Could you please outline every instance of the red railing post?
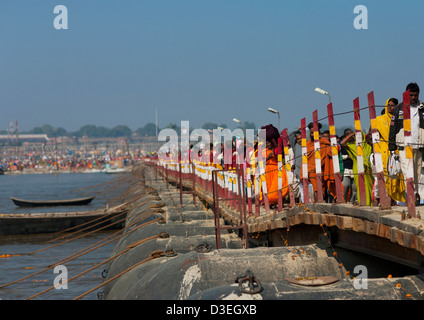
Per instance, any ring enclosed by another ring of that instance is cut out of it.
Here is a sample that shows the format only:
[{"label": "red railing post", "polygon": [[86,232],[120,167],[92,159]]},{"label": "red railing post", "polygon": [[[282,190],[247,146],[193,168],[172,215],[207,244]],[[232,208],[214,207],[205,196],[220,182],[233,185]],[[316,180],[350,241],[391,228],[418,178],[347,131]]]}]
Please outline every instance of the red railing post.
[{"label": "red railing post", "polygon": [[333,170],[335,178],[336,198],[338,204],[343,203],[342,180],[340,171],[338,147],[337,143],[335,127],[334,121],[334,117],[332,103],[327,105],[328,120],[329,122],[330,139],[332,156],[333,166]]},{"label": "red railing post", "polygon": [[229,196],[232,200],[230,201],[230,205],[233,210],[235,207],[235,201],[236,201],[234,197],[235,192],[234,191],[234,168],[231,166],[229,169],[231,170],[228,172],[229,176]]},{"label": "red railing post", "polygon": [[251,167],[247,167],[246,170],[247,189],[247,194],[248,212],[249,216],[252,215],[252,190],[251,171]]},{"label": "red railing post", "polygon": [[244,175],[245,177],[244,165],[240,165],[240,176],[242,180],[241,189],[242,187],[241,198],[241,202],[242,208],[240,213],[241,217],[240,217],[242,225],[244,242],[245,248],[248,248],[247,229],[247,222],[246,197],[245,186]]},{"label": "red railing post", "polygon": [[319,203],[325,202],[323,200],[323,183],[321,157],[319,136],[318,119],[318,114],[316,109],[313,113],[313,121],[314,139],[315,161],[316,184],[317,188],[317,197],[316,201]]},{"label": "red railing post", "polygon": [[217,187],[217,171],[216,171],[214,172],[213,173],[212,179],[213,185],[213,207],[215,222],[215,228],[216,244],[216,248],[219,249],[221,248],[221,239],[220,232],[221,228],[220,223],[219,200],[219,197]]},{"label": "red railing post", "polygon": [[180,206],[183,207],[183,199],[182,193],[183,195],[182,180],[182,160],[181,153],[179,153],[178,156],[178,162],[179,178],[180,196]]},{"label": "red railing post", "polygon": [[[411,131],[410,106],[410,91],[408,90],[403,93],[403,112],[404,134],[404,140],[405,144],[404,148],[406,161],[406,174],[407,200],[408,212],[412,217],[416,218],[415,195],[415,191],[416,193],[414,182],[414,174],[413,151]],[[423,161],[420,158],[419,161]]]},{"label": "red railing post", "polygon": [[306,119],[302,117],[301,122],[301,127],[302,149],[302,166],[303,198],[303,203],[308,205],[309,201],[309,197],[308,176],[308,166],[307,153],[306,132]]},{"label": "red railing post", "polygon": [[241,190],[241,183],[240,167],[241,165],[236,163],[235,165],[236,167],[235,176],[234,178],[236,182],[236,188],[235,192],[237,195],[237,207],[241,218],[242,213],[242,209],[241,207],[242,203]]},{"label": "red railing post", "polygon": [[260,177],[258,165],[257,161],[256,161],[258,157],[257,156],[254,163],[254,167],[255,187],[255,217],[258,217],[260,214],[260,188],[261,190],[260,181]]},{"label": "red railing post", "polygon": [[189,167],[191,171],[191,177],[193,185],[193,190],[192,188],[193,194],[193,203],[196,208],[196,195],[195,197],[196,191],[196,181],[195,168],[193,162],[190,162],[190,159],[189,162]]},{"label": "red railing post", "polygon": [[278,210],[279,212],[282,211],[283,206],[282,191],[283,186],[282,185],[282,172],[283,168],[282,161],[282,138],[281,135],[278,139],[277,155],[278,161]]},{"label": "red railing post", "polygon": [[[168,190],[169,188],[169,182],[168,177],[169,171],[168,173],[169,169],[169,163],[166,163],[165,161],[165,171],[166,185]],[[165,160],[168,161],[170,160]]]},{"label": "red railing post", "polygon": [[294,172],[292,172],[292,167],[290,161],[290,150],[291,148],[289,144],[289,138],[287,133],[287,129],[284,129],[281,134],[283,143],[285,160],[285,169],[287,174],[289,193],[290,203],[290,207],[294,207],[295,205],[295,201],[293,184]]},{"label": "red railing post", "polygon": [[353,101],[354,109],[355,131],[356,142],[357,156],[357,173],[358,177],[359,199],[359,205],[363,206],[367,205],[366,193],[365,180],[364,165],[363,154],[363,146],[362,148],[363,140],[362,131],[361,127],[360,118],[359,102],[359,98],[357,98]]},{"label": "red railing post", "polygon": [[265,160],[262,154],[262,152],[263,146],[258,146],[258,155],[259,171],[261,184],[262,192],[262,197],[263,197],[266,214],[270,214],[270,208],[268,196],[268,192],[265,173],[266,173],[265,169],[266,165],[266,158]]}]

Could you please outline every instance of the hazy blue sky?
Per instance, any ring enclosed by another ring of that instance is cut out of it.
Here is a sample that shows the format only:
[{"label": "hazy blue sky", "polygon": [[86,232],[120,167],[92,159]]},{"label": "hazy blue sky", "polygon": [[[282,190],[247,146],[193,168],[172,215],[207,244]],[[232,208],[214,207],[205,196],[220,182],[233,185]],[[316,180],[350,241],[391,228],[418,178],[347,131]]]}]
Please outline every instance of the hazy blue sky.
[{"label": "hazy blue sky", "polygon": [[[7,129],[11,120],[18,120],[21,132],[46,123],[72,132],[87,123],[111,128],[122,123],[134,130],[155,121],[155,107],[158,111],[159,127],[189,119],[191,128],[200,127],[207,121],[234,126],[233,117],[256,123],[257,127],[273,122],[277,126],[277,117],[265,109],[270,106],[281,112],[281,128],[296,128],[304,116],[309,123],[316,108],[320,118],[325,116],[328,97],[313,91],[319,86],[331,94],[335,112],[351,111],[353,98],[359,97],[361,106],[367,106],[367,94],[374,90],[377,104],[384,104],[388,97],[401,97],[407,83],[414,81],[424,87],[423,1],[357,0],[316,0],[310,1],[254,0],[78,0],[68,1],[1,0],[0,5],[0,130]],[[68,30],[55,30],[53,23],[56,16],[52,11],[56,5],[65,5],[68,10]],[[357,30],[352,23],[357,15],[353,11],[356,5],[365,5],[368,10],[368,30]],[[353,124],[353,115],[336,117],[336,126]],[[363,112],[362,119],[368,118],[368,113]]]}]

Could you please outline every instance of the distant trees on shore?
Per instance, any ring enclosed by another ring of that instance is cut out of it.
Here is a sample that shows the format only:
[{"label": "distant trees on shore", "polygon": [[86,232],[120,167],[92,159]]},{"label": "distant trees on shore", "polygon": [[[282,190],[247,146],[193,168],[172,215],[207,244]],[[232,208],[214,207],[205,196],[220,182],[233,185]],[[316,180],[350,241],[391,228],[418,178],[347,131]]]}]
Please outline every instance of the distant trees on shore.
[{"label": "distant trees on shore", "polygon": [[[61,127],[56,128],[48,124],[38,127],[34,127],[31,131],[19,132],[23,134],[46,134],[50,138],[59,137],[63,136],[80,138],[84,137],[93,138],[102,138],[106,137],[109,138],[126,137],[130,138],[134,136],[145,137],[154,137],[163,129],[168,128],[173,129],[179,132],[180,128],[177,124],[171,123],[164,127],[156,129],[156,125],[153,123],[147,123],[147,124],[133,131],[127,125],[118,125],[112,128],[107,128],[103,126],[89,125],[83,125],[78,131],[70,132]],[[228,128],[228,126],[224,124],[218,124],[210,122],[207,122],[201,127],[206,130],[212,130],[219,127],[224,128]],[[243,129],[257,129],[255,123],[247,121],[243,123]],[[341,126],[336,129],[336,134],[340,136],[343,135],[344,129],[353,127],[351,126],[344,126]],[[0,134],[4,135],[8,134],[7,130],[0,130]],[[327,125],[323,125],[323,131],[327,129]],[[191,130],[196,128],[190,128]]]},{"label": "distant trees on shore", "polygon": [[[80,138],[83,137],[95,138],[104,137],[127,137],[129,138],[135,135],[142,137],[155,137],[157,133],[159,133],[161,129],[170,128],[179,132],[180,128],[177,124],[171,123],[164,127],[156,129],[156,125],[153,123],[148,123],[134,131],[125,125],[118,125],[112,128],[107,128],[103,126],[89,125],[83,125],[78,131],[70,132],[61,127],[56,128],[48,124],[39,127],[35,127],[31,130],[20,133],[25,134],[46,134],[50,138],[63,136]],[[208,122],[203,125],[203,128],[212,130],[218,127],[228,128],[225,124],[218,125],[218,124]],[[7,131],[1,131],[0,134],[7,134]]]},{"label": "distant trees on shore", "polygon": [[[56,136],[58,137],[63,136],[74,137],[78,138],[85,137],[93,138],[106,137],[131,137],[134,132],[128,126],[124,125],[118,125],[112,128],[107,128],[103,126],[90,125],[86,125],[82,126],[79,130],[73,132],[69,132],[64,129],[60,127],[56,128],[48,124],[46,124],[40,127],[36,127],[29,131],[21,133],[38,134],[47,134],[48,137],[52,138]],[[137,132],[138,128],[135,132]]]}]

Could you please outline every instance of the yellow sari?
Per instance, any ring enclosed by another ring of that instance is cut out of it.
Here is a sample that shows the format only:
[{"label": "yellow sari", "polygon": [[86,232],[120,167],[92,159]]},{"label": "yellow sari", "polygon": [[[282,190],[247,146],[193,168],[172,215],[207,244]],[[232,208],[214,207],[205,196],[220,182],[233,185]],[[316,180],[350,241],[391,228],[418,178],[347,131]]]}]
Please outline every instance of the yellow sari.
[{"label": "yellow sari", "polygon": [[376,126],[380,134],[380,142],[379,144],[381,152],[383,164],[384,173],[385,177],[385,182],[386,190],[389,196],[394,200],[402,202],[406,202],[405,195],[405,185],[403,175],[399,174],[396,179],[389,178],[387,168],[388,159],[390,154],[388,147],[389,133],[392,114],[388,113],[387,105],[389,100],[387,100],[384,114],[376,118]]},{"label": "yellow sari", "polygon": [[[372,152],[372,146],[367,143],[365,139],[365,135],[366,134],[362,133],[363,139],[362,147],[363,153],[364,176],[366,199],[366,205],[371,207],[373,203],[372,198],[372,190],[374,178],[373,178],[371,165],[370,160],[370,156]],[[354,180],[357,190],[357,194],[358,202],[360,202],[359,181],[357,162],[357,149],[356,142],[348,142],[345,147],[346,150],[352,159],[353,165]]]}]

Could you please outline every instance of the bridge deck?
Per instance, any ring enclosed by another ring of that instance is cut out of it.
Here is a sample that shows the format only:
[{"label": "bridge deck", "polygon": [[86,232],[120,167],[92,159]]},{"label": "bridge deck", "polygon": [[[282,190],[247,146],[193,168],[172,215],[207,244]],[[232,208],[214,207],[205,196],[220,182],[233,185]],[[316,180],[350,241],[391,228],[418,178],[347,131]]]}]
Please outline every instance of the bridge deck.
[{"label": "bridge deck", "polygon": [[[258,218],[253,214],[247,216],[247,229],[249,234],[268,232],[284,228],[286,229],[300,224],[331,227],[336,227],[340,230],[359,232],[389,240],[393,243],[415,251],[424,256],[424,222],[421,218],[421,210],[424,214],[424,207],[417,207],[417,218],[412,218],[405,214],[407,207],[401,206],[394,206],[389,210],[382,210],[377,207],[360,206],[349,204],[336,204],[322,203],[304,204],[300,203],[291,208],[286,204],[281,213],[272,208],[267,215],[262,205]],[[225,202],[220,202],[220,213],[224,219],[235,225],[241,225],[240,214]],[[196,187],[195,194],[212,206],[213,202],[213,194],[202,188]],[[183,189],[192,189],[192,181],[182,180]],[[168,181],[172,184],[179,186],[179,179],[168,175]]]}]

